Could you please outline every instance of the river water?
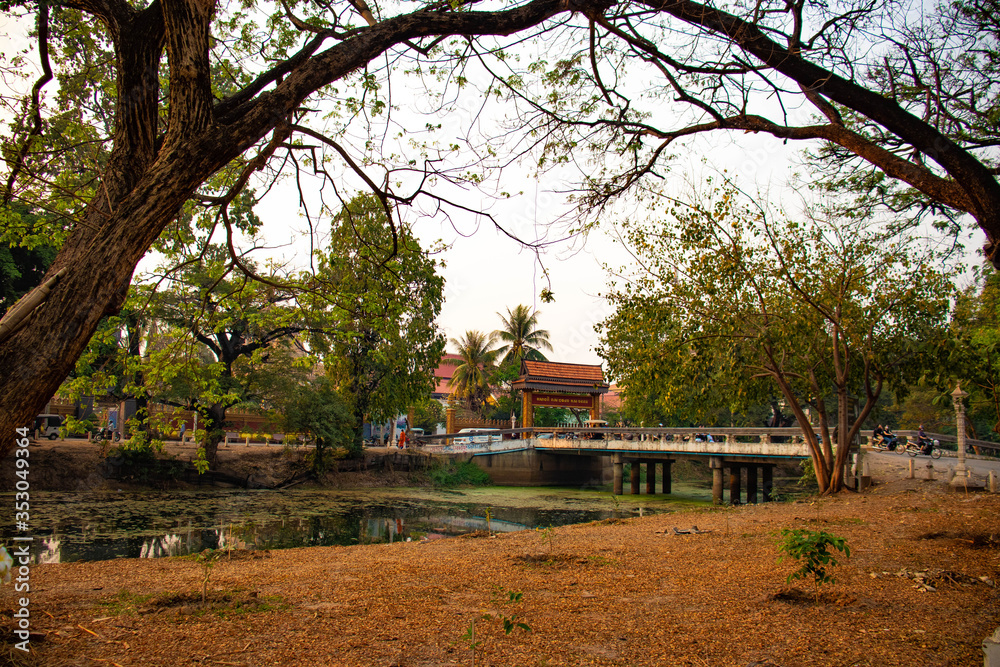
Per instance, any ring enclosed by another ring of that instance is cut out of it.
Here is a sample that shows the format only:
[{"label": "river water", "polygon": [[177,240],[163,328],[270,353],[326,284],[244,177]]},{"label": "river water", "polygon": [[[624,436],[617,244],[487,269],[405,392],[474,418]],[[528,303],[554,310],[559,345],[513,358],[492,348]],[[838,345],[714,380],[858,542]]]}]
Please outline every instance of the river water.
[{"label": "river water", "polygon": [[[455,490],[404,488],[349,490],[238,490],[80,493],[38,492],[31,493],[30,533],[34,538],[31,551],[34,562],[92,561],[119,558],[147,558],[186,555],[210,548],[278,549],[305,546],[327,546],[432,539],[479,530],[512,531],[671,511],[683,507],[711,504],[709,488],[675,483],[672,496],[612,496],[609,492],[568,488],[481,487]],[[10,549],[13,525],[2,525],[3,543]],[[0,494],[0,503],[13,507],[13,494]]]}]

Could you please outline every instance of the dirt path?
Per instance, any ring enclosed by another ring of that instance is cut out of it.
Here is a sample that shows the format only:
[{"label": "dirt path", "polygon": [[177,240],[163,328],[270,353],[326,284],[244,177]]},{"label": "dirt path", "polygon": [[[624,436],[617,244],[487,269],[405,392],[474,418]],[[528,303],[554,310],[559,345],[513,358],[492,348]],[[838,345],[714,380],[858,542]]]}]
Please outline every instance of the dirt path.
[{"label": "dirt path", "polygon": [[[238,552],[217,562],[210,571],[208,604],[200,603],[206,569],[190,559],[131,560],[34,566],[31,570],[32,665],[297,665],[392,666],[473,665],[473,653],[463,636],[476,621],[476,665],[775,666],[982,665],[981,641],[1000,625],[1000,496],[946,493],[944,484],[899,479],[889,465],[872,472],[880,484],[868,492],[809,502],[712,509],[535,531],[388,545],[293,549],[266,553]],[[838,583],[824,588],[817,603],[811,583],[785,584],[796,564],[777,561],[776,541],[782,528],[820,529],[847,539],[852,555],[833,570]],[[510,635],[504,634],[502,615],[516,623]],[[9,627],[12,592],[3,588]],[[694,527],[707,532],[678,534],[673,529]]]}]

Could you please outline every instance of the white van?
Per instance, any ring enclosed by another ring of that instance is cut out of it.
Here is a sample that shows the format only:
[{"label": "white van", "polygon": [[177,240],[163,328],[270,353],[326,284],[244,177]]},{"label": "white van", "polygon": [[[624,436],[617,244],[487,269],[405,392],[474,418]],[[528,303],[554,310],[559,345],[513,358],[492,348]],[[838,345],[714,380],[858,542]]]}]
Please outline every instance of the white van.
[{"label": "white van", "polygon": [[460,430],[458,434],[470,434],[469,436],[463,437],[456,437],[453,444],[486,444],[495,442],[499,442],[503,439],[499,429],[483,428],[466,428]]},{"label": "white van", "polygon": [[51,440],[56,440],[59,436],[59,430],[62,425],[62,416],[54,414],[44,414],[36,416],[33,432],[39,433],[39,438],[47,438]]}]

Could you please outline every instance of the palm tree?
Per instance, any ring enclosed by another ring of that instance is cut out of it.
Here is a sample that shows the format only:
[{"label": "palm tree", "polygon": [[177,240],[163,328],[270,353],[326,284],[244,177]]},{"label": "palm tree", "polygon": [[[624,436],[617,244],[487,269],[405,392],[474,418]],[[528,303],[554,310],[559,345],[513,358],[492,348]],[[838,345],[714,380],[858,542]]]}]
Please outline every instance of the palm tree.
[{"label": "palm tree", "polygon": [[537,361],[547,361],[546,357],[541,353],[540,349],[552,350],[548,331],[537,329],[539,311],[531,312],[526,305],[518,305],[512,310],[508,309],[508,318],[498,313],[503,323],[503,328],[495,331],[493,335],[507,344],[499,348],[498,352],[504,355],[502,363],[513,361],[519,365],[522,359]]},{"label": "palm tree", "polygon": [[449,384],[452,389],[452,394],[458,398],[466,400],[470,409],[478,413],[490,396],[489,378],[495,367],[495,362],[500,351],[492,349],[496,342],[495,334],[488,335],[476,330],[468,330],[461,340],[450,339],[450,344],[456,348],[461,359],[445,360],[445,362],[457,366]]}]

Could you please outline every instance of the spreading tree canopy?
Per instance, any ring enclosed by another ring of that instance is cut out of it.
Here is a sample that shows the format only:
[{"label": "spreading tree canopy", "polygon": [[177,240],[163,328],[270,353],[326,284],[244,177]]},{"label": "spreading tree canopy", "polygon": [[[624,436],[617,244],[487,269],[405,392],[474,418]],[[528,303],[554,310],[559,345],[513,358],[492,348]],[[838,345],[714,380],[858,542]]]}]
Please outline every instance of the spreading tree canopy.
[{"label": "spreading tree canopy", "polygon": [[813,163],[834,191],[853,190],[863,204],[885,204],[909,218],[956,222],[970,215],[986,234],[985,255],[1000,267],[1000,196],[997,119],[1000,108],[1000,4],[995,0],[960,0],[938,4],[901,2],[785,0],[722,4],[680,0],[637,0],[619,3],[600,15],[591,15],[588,28],[571,27],[548,41],[543,60],[526,63],[513,58],[493,59],[481,54],[495,76],[491,89],[510,100],[520,112],[514,125],[532,129],[519,147],[537,158],[541,167],[576,165],[582,177],[578,194],[581,215],[593,221],[606,217],[605,205],[622,195],[656,187],[695,135],[719,133],[769,135],[783,142],[798,142],[816,158]]},{"label": "spreading tree canopy", "polygon": [[[608,360],[609,374],[641,397],[654,394],[666,413],[714,397],[738,411],[755,402],[766,402],[776,389],[797,420],[808,443],[821,492],[836,492],[843,486],[842,472],[851,444],[885,387],[898,388],[918,378],[923,370],[918,358],[942,340],[952,287],[946,267],[932,251],[887,233],[869,221],[820,218],[787,219],[747,200],[729,184],[695,197],[695,204],[677,204],[664,211],[666,219],[626,222],[623,237],[636,256],[635,272],[608,294],[617,311],[602,324],[602,355]],[[820,419],[814,427],[804,409],[811,406]]]}]

